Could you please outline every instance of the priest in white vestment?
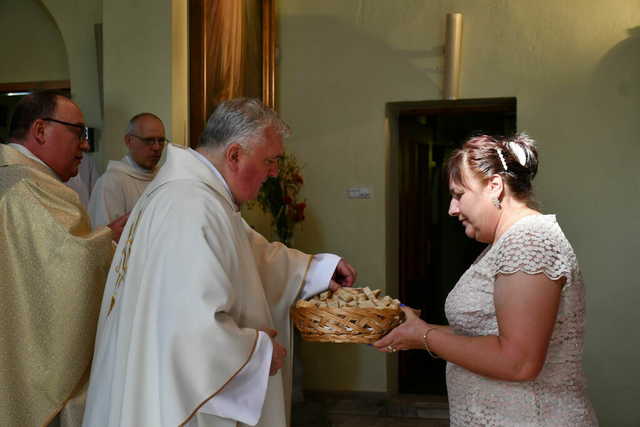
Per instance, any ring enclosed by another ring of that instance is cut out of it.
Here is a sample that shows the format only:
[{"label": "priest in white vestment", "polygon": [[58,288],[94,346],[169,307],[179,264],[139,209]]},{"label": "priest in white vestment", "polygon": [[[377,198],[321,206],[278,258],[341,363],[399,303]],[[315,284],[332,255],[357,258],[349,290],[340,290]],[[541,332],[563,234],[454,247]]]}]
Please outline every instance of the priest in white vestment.
[{"label": "priest in white vestment", "polygon": [[311,256],[277,243],[269,243],[244,222],[238,206],[255,197],[266,177],[278,175],[278,160],[283,154],[282,138],[289,130],[275,113],[256,100],[240,99],[221,103],[209,119],[197,150],[169,146],[165,165],[147,188],[132,212],[113,261],[102,302],[86,410],[83,425],[100,427],[169,426],[243,426],[284,427],[288,425],[290,407],[292,338],[289,309],[296,299],[342,285],[351,286],[355,280],[355,270],[339,257],[329,254]]},{"label": "priest in white vestment", "polygon": [[134,116],[129,122],[124,141],[128,149],[128,154],[119,161],[110,161],[104,174],[98,179],[92,192],[88,208],[93,227],[96,228],[108,223],[132,210],[135,204],[147,186],[155,176],[157,165],[161,158],[166,139],[164,126],[160,118],[151,113],[141,113]]}]

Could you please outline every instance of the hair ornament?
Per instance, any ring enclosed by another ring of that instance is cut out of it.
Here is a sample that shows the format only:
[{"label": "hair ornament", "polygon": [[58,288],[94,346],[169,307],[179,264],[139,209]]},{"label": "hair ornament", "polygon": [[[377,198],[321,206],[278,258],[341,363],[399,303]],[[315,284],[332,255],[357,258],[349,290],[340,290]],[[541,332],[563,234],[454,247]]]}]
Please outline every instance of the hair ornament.
[{"label": "hair ornament", "polygon": [[502,164],[503,168],[505,172],[508,171],[508,168],[501,149],[500,148],[496,148],[496,150]]},{"label": "hair ornament", "polygon": [[512,153],[520,165],[524,167],[526,166],[527,156],[525,149],[519,144],[513,141],[508,141],[507,145],[509,149]]}]

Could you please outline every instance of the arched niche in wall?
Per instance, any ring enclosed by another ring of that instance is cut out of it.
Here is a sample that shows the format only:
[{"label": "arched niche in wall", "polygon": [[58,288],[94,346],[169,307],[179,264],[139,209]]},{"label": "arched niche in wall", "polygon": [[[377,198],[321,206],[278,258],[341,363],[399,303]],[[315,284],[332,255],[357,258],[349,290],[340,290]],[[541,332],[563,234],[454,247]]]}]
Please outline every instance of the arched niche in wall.
[{"label": "arched niche in wall", "polygon": [[0,40],[0,50],[5,60],[0,68],[0,140],[4,140],[8,135],[9,122],[13,108],[23,93],[43,89],[52,89],[68,91],[70,87],[68,57],[65,43],[56,22],[40,0],[0,1],[0,28],[3,28],[3,36]]},{"label": "arched niche in wall", "polygon": [[36,2],[47,11],[57,26],[61,39],[66,51],[66,58],[68,69],[68,79],[72,98],[81,108],[88,126],[96,128],[96,140],[99,144],[102,133],[102,92],[100,86],[100,60],[102,9],[102,0],[94,0],[73,1],[65,0],[29,0],[29,2]]},{"label": "arched niche in wall", "polygon": [[30,82],[59,81],[69,81],[69,65],[66,47],[61,33],[55,20],[40,0],[22,0],[14,1],[0,2],[0,26],[3,30],[3,35],[0,39],[0,48],[5,59],[3,67],[0,67],[0,83],[4,84]]}]

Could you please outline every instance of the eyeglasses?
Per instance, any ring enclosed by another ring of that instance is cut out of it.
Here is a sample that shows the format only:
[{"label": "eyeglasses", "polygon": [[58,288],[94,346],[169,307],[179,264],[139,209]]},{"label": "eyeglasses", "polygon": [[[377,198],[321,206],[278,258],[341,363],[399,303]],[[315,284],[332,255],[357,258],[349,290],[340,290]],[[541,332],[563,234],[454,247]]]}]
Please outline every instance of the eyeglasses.
[{"label": "eyeglasses", "polygon": [[80,140],[88,140],[89,138],[89,130],[87,126],[83,124],[79,124],[71,123],[51,118],[46,117],[41,119],[44,121],[55,122],[64,125],[76,128],[81,129],[81,132],[79,136]]},{"label": "eyeglasses", "polygon": [[156,143],[161,147],[163,147],[166,143],[170,142],[167,138],[163,137],[144,137],[144,138],[134,134],[128,134],[142,141],[145,145],[150,146],[154,145]]}]

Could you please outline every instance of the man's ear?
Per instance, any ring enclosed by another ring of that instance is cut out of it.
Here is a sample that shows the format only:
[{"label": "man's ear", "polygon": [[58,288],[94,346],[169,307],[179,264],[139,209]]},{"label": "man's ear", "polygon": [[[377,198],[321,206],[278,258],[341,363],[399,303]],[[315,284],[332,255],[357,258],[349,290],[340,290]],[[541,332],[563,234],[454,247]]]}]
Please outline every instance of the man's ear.
[{"label": "man's ear", "polygon": [[242,146],[236,143],[232,143],[226,148],[224,155],[225,162],[230,170],[234,171],[238,171],[240,157],[242,150]]},{"label": "man's ear", "polygon": [[124,140],[125,145],[130,149],[131,149],[131,145],[133,142],[134,137],[131,135],[127,135],[129,134],[125,135]]},{"label": "man's ear", "polygon": [[32,123],[31,130],[34,139],[39,145],[43,145],[46,141],[45,132],[46,128],[45,127],[46,124],[44,120],[40,119],[37,119]]}]

